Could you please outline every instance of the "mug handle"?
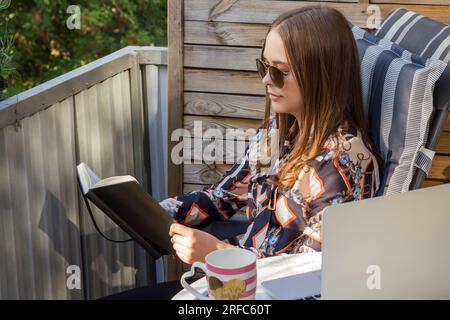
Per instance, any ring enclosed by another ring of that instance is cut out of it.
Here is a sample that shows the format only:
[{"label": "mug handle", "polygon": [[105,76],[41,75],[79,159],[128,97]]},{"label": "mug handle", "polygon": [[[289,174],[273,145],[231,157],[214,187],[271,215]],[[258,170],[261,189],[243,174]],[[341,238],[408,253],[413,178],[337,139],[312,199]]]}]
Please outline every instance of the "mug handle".
[{"label": "mug handle", "polygon": [[185,278],[194,276],[195,274],[195,267],[199,268],[206,273],[206,269],[204,263],[200,262],[197,261],[197,262],[192,263],[190,271],[185,272],[182,276],[181,279],[181,283],[182,285],[186,290],[197,298],[201,300],[211,300],[210,298],[202,294],[192,287],[186,282]]}]

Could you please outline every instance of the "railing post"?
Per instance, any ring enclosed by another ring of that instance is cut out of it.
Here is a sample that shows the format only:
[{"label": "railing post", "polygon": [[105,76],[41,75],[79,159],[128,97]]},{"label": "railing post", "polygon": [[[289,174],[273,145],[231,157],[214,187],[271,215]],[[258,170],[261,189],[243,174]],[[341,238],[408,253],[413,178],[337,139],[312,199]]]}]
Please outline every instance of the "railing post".
[{"label": "railing post", "polygon": [[[183,128],[184,98],[183,100],[184,88],[184,77],[183,72],[184,66],[183,62],[184,34],[184,0],[168,0],[168,77],[170,80],[170,84],[168,88],[168,106],[169,110],[168,129],[168,172],[171,174],[168,182],[168,196],[171,197],[181,194],[183,190],[182,186],[183,170],[183,166],[174,164],[171,160],[171,151],[176,143],[171,141],[171,133],[178,128]],[[183,271],[183,263],[175,256],[169,256],[168,273],[168,280],[179,280]]]},{"label": "railing post", "polygon": [[132,137],[133,143],[134,165],[134,175],[147,191],[148,190],[149,176],[148,178],[149,173],[147,170],[145,165],[146,161],[144,151],[142,147],[143,145],[145,149],[145,130],[144,119],[143,98],[142,77],[137,53],[135,51],[129,55],[132,62],[130,70],[131,107],[132,115]]}]

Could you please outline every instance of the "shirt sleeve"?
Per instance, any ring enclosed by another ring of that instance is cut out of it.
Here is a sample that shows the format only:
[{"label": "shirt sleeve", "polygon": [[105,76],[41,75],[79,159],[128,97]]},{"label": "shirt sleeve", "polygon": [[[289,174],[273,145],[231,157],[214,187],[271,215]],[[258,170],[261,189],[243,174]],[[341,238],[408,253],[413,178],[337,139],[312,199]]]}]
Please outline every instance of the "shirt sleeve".
[{"label": "shirt sleeve", "polygon": [[254,252],[260,258],[283,254],[321,251],[321,224],[323,212],[327,206],[337,203],[352,200],[346,181],[341,174],[342,170],[338,162],[331,161],[320,163],[316,162],[305,166],[302,171],[296,184],[287,192],[277,192],[274,213],[274,218],[278,224],[269,226],[262,244],[257,248],[240,243],[239,247]]},{"label": "shirt sleeve", "polygon": [[[247,205],[248,191],[252,171],[250,168],[250,154],[252,147],[260,141],[264,128],[264,124],[257,128],[255,134],[249,138],[250,141],[243,153],[236,163],[215,183],[200,190],[180,195],[166,199],[160,202],[161,206],[172,215],[176,221],[187,226],[202,229],[206,227],[213,221],[230,219],[237,212]],[[275,119],[272,115],[270,119],[269,123],[270,127]]]},{"label": "shirt sleeve", "polygon": [[371,197],[375,192],[373,183],[378,177],[372,161],[377,161],[372,157],[364,166],[363,171],[361,165],[350,160],[350,156],[346,153],[342,153],[339,157],[331,160],[311,170],[310,175],[310,184],[316,192],[304,201],[306,226],[301,237],[299,238],[293,251],[298,253],[307,252],[321,251],[322,239],[321,235],[322,225],[322,220],[325,209],[329,206],[347,202],[360,200],[366,197]]},{"label": "shirt sleeve", "polygon": [[247,204],[248,188],[250,177],[250,172],[248,158],[249,145],[247,146],[241,158],[214,184],[203,189],[163,200],[159,203],[167,211],[180,223],[192,227],[202,229],[209,225],[212,221],[229,219],[237,212]]},{"label": "shirt sleeve", "polygon": [[[305,230],[306,223],[303,217],[304,211],[302,204],[297,204],[291,199],[282,194],[278,194],[277,197],[275,210],[272,217],[268,217],[273,224],[251,232],[254,238],[260,232],[265,232],[264,238],[260,245],[249,245],[248,241],[240,241],[238,247],[249,250],[256,254],[258,258],[262,258],[279,255],[293,253],[291,249],[303,235],[303,231]],[[254,221],[248,229],[253,229],[255,222],[261,227],[264,223]],[[278,221],[278,224],[273,223],[274,219]],[[247,235],[243,237],[247,240]]]}]

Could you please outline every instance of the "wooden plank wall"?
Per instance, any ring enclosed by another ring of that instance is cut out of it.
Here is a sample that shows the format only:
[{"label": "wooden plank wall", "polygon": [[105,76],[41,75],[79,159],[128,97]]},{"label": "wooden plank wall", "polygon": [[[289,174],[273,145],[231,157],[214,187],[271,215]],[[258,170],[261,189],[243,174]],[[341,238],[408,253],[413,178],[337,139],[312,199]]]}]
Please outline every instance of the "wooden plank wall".
[{"label": "wooden plank wall", "polygon": [[[284,11],[297,7],[309,5],[316,2],[307,1],[221,0],[184,0],[184,33],[183,46],[184,81],[183,98],[183,119],[184,127],[190,129],[196,120],[203,120],[203,129],[210,128],[221,129],[243,127],[256,127],[262,122],[264,103],[264,88],[256,72],[254,60],[260,55],[262,42],[266,33],[269,23]],[[421,13],[450,25],[450,0],[374,0],[370,1],[342,0],[340,1],[322,1],[323,4],[338,8],[350,19],[362,27],[366,27],[366,22],[370,14],[366,12],[369,4],[378,4],[383,17],[391,11],[401,6]],[[183,169],[183,192],[190,191],[214,182],[232,164],[226,165],[207,166],[203,164],[184,164]],[[441,139],[429,178],[423,185],[433,185],[450,180],[450,120]]]},{"label": "wooden plank wall", "polygon": [[[294,8],[315,4],[320,4],[338,8],[349,20],[366,29],[368,17],[373,13],[368,10],[369,5],[376,4],[381,10],[381,19],[397,7],[404,7],[450,25],[450,0],[343,0],[309,1],[232,0],[169,0],[169,10],[177,10],[177,12],[169,12],[169,57],[169,96],[174,100],[169,103],[172,129],[180,125],[192,132],[194,121],[203,120],[203,130],[209,128],[216,128],[223,131],[228,128],[257,128],[261,123],[264,110],[264,88],[256,72],[255,60],[260,54],[264,38],[269,24],[281,13]],[[232,164],[212,164],[198,163],[183,165],[169,181],[169,195],[174,196],[181,190],[188,192],[214,183]],[[450,117],[442,136],[430,174],[423,186],[434,185],[450,181]],[[177,25],[182,21],[182,31],[172,26]],[[180,180],[175,179],[180,171]]]}]

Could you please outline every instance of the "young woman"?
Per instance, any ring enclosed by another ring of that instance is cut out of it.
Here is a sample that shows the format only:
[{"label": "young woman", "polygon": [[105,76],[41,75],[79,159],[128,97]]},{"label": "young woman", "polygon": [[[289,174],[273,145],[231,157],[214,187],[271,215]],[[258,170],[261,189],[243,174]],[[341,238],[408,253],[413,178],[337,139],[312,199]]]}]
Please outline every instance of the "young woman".
[{"label": "young woman", "polygon": [[[351,30],[345,17],[336,10],[324,7],[307,7],[284,13],[272,23],[266,37],[261,57],[257,62],[257,68],[266,89],[265,121],[239,161],[215,184],[202,190],[164,200],[160,203],[179,222],[172,225],[170,231],[174,249],[181,260],[189,264],[195,261],[202,261],[209,252],[221,248],[234,247],[201,230],[214,220],[227,219],[245,206],[250,225],[246,233],[238,246],[255,252],[260,258],[283,253],[297,253],[321,250],[321,222],[324,209],[330,205],[372,197],[378,189],[382,162],[370,139],[368,126],[365,121],[362,100],[359,56]],[[259,157],[260,146],[269,145],[271,139],[277,139],[278,151],[277,161],[265,166]]]}]

